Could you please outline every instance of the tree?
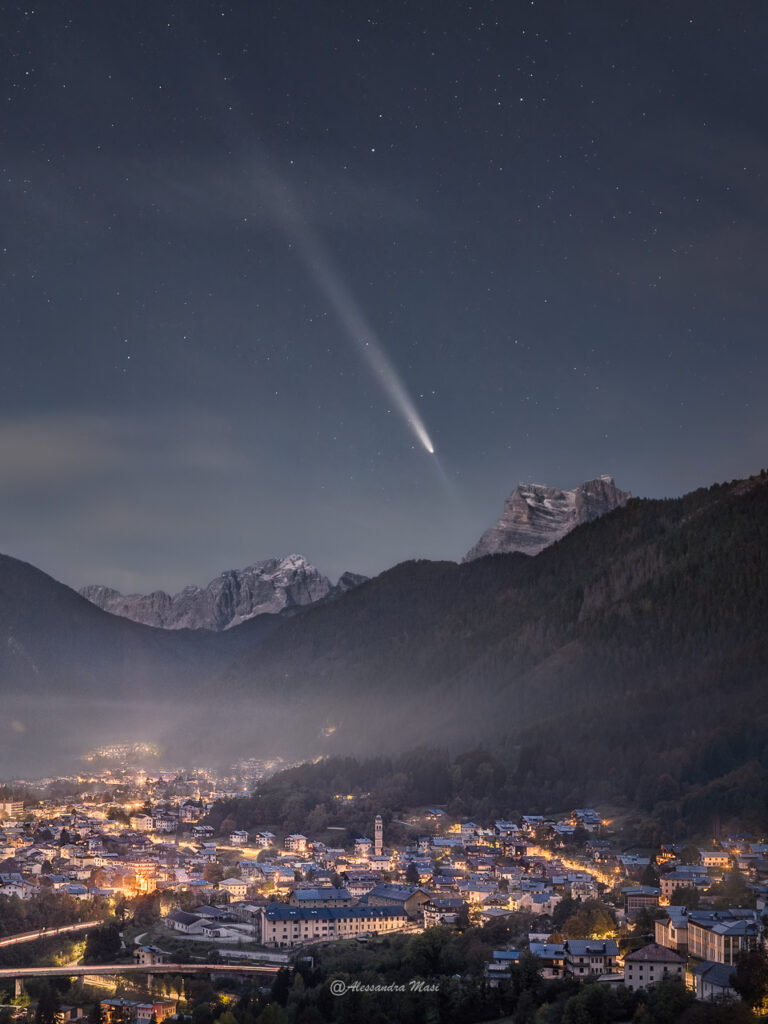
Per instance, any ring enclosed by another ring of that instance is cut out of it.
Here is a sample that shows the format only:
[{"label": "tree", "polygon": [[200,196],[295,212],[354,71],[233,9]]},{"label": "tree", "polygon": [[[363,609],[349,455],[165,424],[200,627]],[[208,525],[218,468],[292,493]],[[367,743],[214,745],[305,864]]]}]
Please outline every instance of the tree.
[{"label": "tree", "polygon": [[726,1000],[713,1004],[698,1004],[690,1008],[685,1012],[680,1020],[682,1024],[754,1024],[755,1018],[750,1010],[744,1002],[735,1000]]},{"label": "tree", "polygon": [[689,910],[698,908],[700,903],[700,894],[698,889],[694,886],[677,886],[673,891],[670,901],[671,905],[682,906]]},{"label": "tree", "polygon": [[[444,956],[447,948],[451,942],[451,934],[448,928],[441,926],[427,929],[427,930],[412,938],[408,944],[405,961],[414,975],[426,978],[436,976],[446,972],[444,968]],[[465,948],[465,959],[469,953]]]},{"label": "tree", "polygon": [[457,913],[456,918],[456,926],[459,931],[462,932],[469,928],[470,924],[469,909],[467,902],[463,901],[461,907]]},{"label": "tree", "polygon": [[657,869],[655,864],[651,861],[643,870],[640,876],[640,884],[645,886],[654,887],[658,887],[659,878]]},{"label": "tree", "polygon": [[38,1000],[37,1007],[35,1013],[35,1024],[56,1024],[60,1006],[58,993],[50,984],[46,984],[41,990]]},{"label": "tree", "polygon": [[722,882],[711,887],[711,891],[716,897],[714,905],[716,909],[725,909],[729,907],[743,907],[755,905],[755,895],[748,887],[745,877],[738,869],[734,868],[726,873]]},{"label": "tree", "polygon": [[268,1005],[278,1004],[281,1007],[286,1005],[290,991],[291,984],[289,972],[284,968],[280,968],[271,987],[270,998],[275,1002]]},{"label": "tree", "polygon": [[213,883],[217,883],[223,880],[225,876],[224,870],[222,866],[215,862],[213,862],[206,865],[203,870],[203,876],[205,880]]},{"label": "tree", "polygon": [[418,885],[420,879],[418,869],[414,863],[410,862],[407,867],[405,874],[405,880],[408,885]]},{"label": "tree", "polygon": [[274,1003],[268,1003],[256,1019],[256,1024],[287,1024],[288,1018],[284,1010],[278,1005]]},{"label": "tree", "polygon": [[681,1019],[682,1013],[695,1002],[695,996],[685,988],[684,984],[678,979],[668,979],[649,989],[647,997],[647,1007],[650,1020],[656,1024],[675,1024]]},{"label": "tree", "polygon": [[325,1024],[325,1019],[320,1012],[315,1006],[309,1005],[297,1011],[296,1020],[296,1024]]},{"label": "tree", "polygon": [[134,901],[133,916],[133,920],[136,925],[143,926],[148,926],[158,921],[161,915],[161,909],[160,894],[156,892],[140,896]]},{"label": "tree", "polygon": [[116,916],[121,927],[124,925],[128,911],[128,903],[126,898],[122,894],[116,898],[114,908]]},{"label": "tree", "polygon": [[655,921],[660,912],[657,908],[652,908],[642,907],[636,916],[634,922],[633,935],[640,936],[653,935],[655,928]]},{"label": "tree", "polygon": [[104,963],[113,960],[119,952],[122,944],[119,930],[117,924],[108,924],[89,931],[86,940],[84,959],[85,963]]},{"label": "tree", "polygon": [[598,937],[612,932],[615,927],[615,921],[611,909],[599,900],[589,899],[578,905],[578,909],[562,925],[560,932],[564,938],[581,938]]},{"label": "tree", "polygon": [[556,906],[552,914],[552,926],[554,931],[558,930],[570,917],[578,911],[580,905],[579,902],[569,895],[565,895]]},{"label": "tree", "polygon": [[30,997],[26,988],[22,987],[22,991],[20,995],[13,998],[12,1005],[19,1007],[28,1007],[30,1004]]},{"label": "tree", "polygon": [[525,989],[521,993],[517,1003],[515,1015],[515,1024],[534,1024],[535,1017],[537,1006],[535,995],[532,991]]},{"label": "tree", "polygon": [[700,863],[700,853],[698,848],[690,844],[684,847],[679,856],[679,859],[682,864],[689,865],[696,865]]},{"label": "tree", "polygon": [[747,1004],[755,1009],[761,1006],[768,993],[768,957],[764,946],[760,946],[754,949],[743,952],[737,958],[735,971],[731,978],[731,983],[733,987]]},{"label": "tree", "polygon": [[213,1024],[213,1015],[211,1007],[213,1003],[207,1002],[196,1004],[192,1011],[192,1020],[193,1024]]}]

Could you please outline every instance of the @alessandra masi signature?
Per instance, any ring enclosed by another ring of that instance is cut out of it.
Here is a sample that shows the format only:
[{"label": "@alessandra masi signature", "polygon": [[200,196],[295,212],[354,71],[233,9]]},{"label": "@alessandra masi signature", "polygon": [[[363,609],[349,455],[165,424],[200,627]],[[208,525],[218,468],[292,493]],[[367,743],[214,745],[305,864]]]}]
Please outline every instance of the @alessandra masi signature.
[{"label": "@alessandra masi signature", "polygon": [[330,984],[330,990],[333,995],[338,997],[343,996],[350,992],[367,993],[397,993],[414,992],[435,993],[439,991],[439,985],[433,982],[429,982],[422,979],[412,979],[406,983],[376,983],[368,984],[358,981],[347,982],[341,979],[334,979]]}]

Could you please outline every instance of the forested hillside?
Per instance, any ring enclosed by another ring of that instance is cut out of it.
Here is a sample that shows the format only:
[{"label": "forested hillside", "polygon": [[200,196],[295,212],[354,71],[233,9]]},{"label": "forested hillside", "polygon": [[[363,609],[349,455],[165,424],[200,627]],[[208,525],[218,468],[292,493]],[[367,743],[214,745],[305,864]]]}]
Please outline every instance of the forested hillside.
[{"label": "forested hillside", "polygon": [[329,603],[308,608],[292,619],[265,616],[223,633],[155,630],[106,614],[29,565],[0,556],[0,681],[6,714],[0,721],[0,759],[16,769],[22,756],[81,748],[84,732],[100,735],[126,729],[131,702],[143,736],[155,739],[173,756],[193,745],[198,754],[228,758],[256,750],[298,759],[337,754],[391,757],[424,744],[456,754],[485,745],[501,762],[504,778],[490,780],[487,795],[495,807],[560,807],[608,798],[634,802],[671,825],[682,818],[708,828],[719,817],[755,820],[768,804],[768,474],[712,487],[672,500],[637,500],[577,529],[533,558],[519,554],[490,556],[467,564],[406,562]]},{"label": "forested hillside", "polygon": [[240,692],[282,692],[294,702],[296,729],[306,728],[307,716],[331,723],[330,749],[389,752],[419,744],[427,723],[432,744],[469,747],[483,742],[500,755],[514,807],[540,802],[558,806],[607,797],[632,800],[669,818],[679,814],[705,823],[718,814],[749,818],[764,814],[768,760],[768,477],[764,473],[749,480],[714,486],[674,500],[639,500],[579,529],[536,557],[494,556],[466,565],[418,562],[401,565],[331,605],[284,624],[228,673],[227,684]]}]

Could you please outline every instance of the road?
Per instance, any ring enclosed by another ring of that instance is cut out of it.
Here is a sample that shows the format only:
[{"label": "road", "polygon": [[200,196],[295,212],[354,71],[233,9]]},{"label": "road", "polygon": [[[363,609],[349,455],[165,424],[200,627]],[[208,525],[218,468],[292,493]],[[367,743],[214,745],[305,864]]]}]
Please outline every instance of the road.
[{"label": "road", "polygon": [[0,947],[31,941],[42,938],[48,938],[58,935],[62,935],[85,930],[101,925],[103,923],[100,919],[86,922],[50,928],[50,927],[9,936],[0,939]]},{"label": "road", "polygon": [[211,974],[255,974],[276,973],[286,965],[274,964],[248,965],[163,963],[152,965],[120,964],[102,965],[82,965],[58,967],[17,967],[0,969],[0,980],[39,977],[74,977],[86,975],[127,975],[140,974],[145,975],[202,973]]}]

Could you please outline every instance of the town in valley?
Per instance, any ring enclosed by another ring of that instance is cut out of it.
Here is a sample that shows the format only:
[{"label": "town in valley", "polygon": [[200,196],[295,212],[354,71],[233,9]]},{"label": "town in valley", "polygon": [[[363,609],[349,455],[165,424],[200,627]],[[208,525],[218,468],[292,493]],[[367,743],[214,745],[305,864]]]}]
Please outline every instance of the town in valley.
[{"label": "town in valley", "polygon": [[726,1008],[735,1016],[762,1008],[763,918],[768,897],[768,844],[763,836],[729,832],[697,842],[670,842],[658,834],[628,848],[626,826],[599,808],[575,808],[556,816],[533,813],[486,821],[460,820],[443,806],[370,813],[370,793],[333,793],[338,815],[329,814],[321,829],[289,832],[266,820],[241,829],[221,814],[292,766],[281,760],[243,759],[225,772],[202,768],[158,768],[158,751],[148,744],[115,744],[88,753],[73,777],[8,781],[0,808],[0,1021],[152,1022],[174,1017],[195,1022],[223,1021],[238,999],[258,1021],[335,1020],[344,999],[322,1001],[331,984],[343,984],[344,998],[387,998],[385,960],[400,957],[400,987],[415,1001],[462,987],[474,1000],[474,1020],[496,1019],[528,994],[532,1005],[556,1005],[566,1022],[587,997],[602,1007],[600,1020],[625,1019],[614,1014],[640,1008],[654,1021],[654,993],[675,992],[681,1008]]}]

